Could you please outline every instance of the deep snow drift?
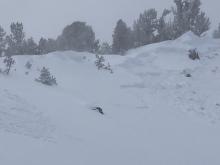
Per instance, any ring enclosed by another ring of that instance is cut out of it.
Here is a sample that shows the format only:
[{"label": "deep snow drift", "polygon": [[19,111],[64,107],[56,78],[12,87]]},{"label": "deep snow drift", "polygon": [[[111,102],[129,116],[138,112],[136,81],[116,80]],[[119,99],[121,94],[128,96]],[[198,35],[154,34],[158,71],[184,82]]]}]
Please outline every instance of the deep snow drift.
[{"label": "deep snow drift", "polygon": [[[94,64],[95,55],[86,53],[66,52],[57,52],[42,56],[15,56],[16,63],[10,76],[0,75],[0,164],[5,165],[87,165],[147,165],[220,165],[220,159],[220,84],[220,40],[216,40],[206,37],[198,38],[189,32],[176,40],[150,45],[129,51],[126,56],[105,56],[105,60],[113,66],[114,74],[104,71],[98,71]],[[34,80],[39,77],[39,70],[45,65],[57,79],[58,86],[51,87],[40,84]],[[188,58],[188,52],[190,48],[195,48],[199,51],[201,60],[193,61]],[[104,117],[90,108],[94,106],[101,106],[105,113]],[[31,70],[26,69],[25,65],[28,60],[33,64]],[[190,73],[193,77],[186,77],[185,73]]]}]

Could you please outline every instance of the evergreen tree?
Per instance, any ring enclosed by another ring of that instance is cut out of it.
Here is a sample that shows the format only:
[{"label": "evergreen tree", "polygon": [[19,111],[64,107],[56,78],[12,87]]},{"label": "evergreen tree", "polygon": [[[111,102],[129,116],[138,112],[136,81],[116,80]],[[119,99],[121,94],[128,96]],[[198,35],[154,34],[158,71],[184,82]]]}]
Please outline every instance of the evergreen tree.
[{"label": "evergreen tree", "polygon": [[113,73],[113,71],[109,62],[107,65],[104,64],[105,60],[103,56],[96,55],[96,59],[95,64],[97,66],[98,70],[102,70],[101,69],[109,71],[112,75]]},{"label": "evergreen tree", "polygon": [[8,45],[7,54],[12,55],[20,55],[24,54],[24,42],[25,34],[23,30],[23,24],[21,23],[12,23],[10,27],[11,31],[11,33],[8,37],[7,35],[7,41]]},{"label": "evergreen tree", "polygon": [[39,41],[37,49],[37,53],[42,55],[45,54],[55,51],[59,50],[58,49],[58,45],[56,40],[49,38],[50,39],[41,38]]},{"label": "evergreen tree", "polygon": [[135,46],[137,47],[149,44],[155,42],[155,33],[157,29],[158,22],[157,15],[157,11],[154,9],[150,9],[145,11],[141,14],[140,15],[138,20],[134,22],[134,28]]},{"label": "evergreen tree", "polygon": [[39,40],[38,47],[39,54],[44,54],[48,53],[47,44],[47,39],[43,38],[42,38]]},{"label": "evergreen tree", "polygon": [[58,37],[57,42],[60,50],[67,50],[84,51],[93,52],[97,45],[97,40],[95,40],[95,34],[91,26],[86,25],[86,23],[84,22],[74,22],[74,23],[65,27],[61,35]]},{"label": "evergreen tree", "polygon": [[213,36],[213,38],[219,39],[220,37],[220,25],[219,23],[218,29],[214,31]]},{"label": "evergreen tree", "polygon": [[52,76],[51,75],[49,71],[49,69],[48,69],[44,67],[43,67],[41,71],[40,77],[37,79],[36,80],[36,81],[46,85],[53,86],[53,85],[57,85],[56,78]]},{"label": "evergreen tree", "polygon": [[196,20],[194,26],[192,26],[192,32],[198,36],[200,36],[205,32],[209,30],[210,26],[210,22],[209,18],[207,18],[204,12],[202,12],[194,19]]},{"label": "evergreen tree", "polygon": [[6,33],[2,27],[0,25],[0,57],[3,56],[4,51],[5,53],[6,45],[6,38],[5,40]]},{"label": "evergreen tree", "polygon": [[165,21],[166,17],[172,12],[169,10],[165,9],[163,12],[162,16],[159,18],[157,28],[157,32],[158,34],[156,36],[156,41],[159,42],[167,40],[169,40],[173,39],[173,23],[171,21],[167,22],[166,23],[166,19]]},{"label": "evergreen tree", "polygon": [[32,37],[30,38],[26,41],[24,43],[25,54],[31,55],[35,55],[39,54],[38,47],[38,46],[35,42]]},{"label": "evergreen tree", "polygon": [[127,26],[125,22],[122,22],[124,21],[120,19],[117,23],[117,24],[114,30],[113,39],[113,43],[112,47],[113,53],[114,53],[118,54],[116,53],[122,54],[129,49],[133,47],[132,33],[130,28],[128,27]]},{"label": "evergreen tree", "polygon": [[190,30],[189,25],[190,27],[188,19],[186,14],[189,9],[189,2],[186,0],[174,0],[174,2],[176,6],[176,8],[173,8],[174,20],[175,34],[175,38],[179,37],[180,36],[187,31],[189,31]]},{"label": "evergreen tree", "polygon": [[112,54],[112,47],[106,42],[102,43],[102,44],[99,49],[98,53],[103,55],[106,54]]},{"label": "evergreen tree", "polygon": [[105,66],[104,61],[105,63],[105,60],[103,56],[96,55],[96,59],[95,64],[97,66],[98,70],[103,69]]},{"label": "evergreen tree", "polygon": [[47,53],[57,51],[58,50],[57,45],[57,44],[56,40],[55,40],[51,38],[50,37],[47,41],[46,47],[47,49]]},{"label": "evergreen tree", "polygon": [[94,41],[94,43],[93,48],[91,52],[94,53],[98,53],[98,52],[100,49],[100,39],[99,41],[98,39]]},{"label": "evergreen tree", "polygon": [[174,2],[176,6],[177,7],[173,8],[174,20],[174,25],[175,36],[176,38],[180,36],[184,33],[188,31],[192,31],[193,32],[197,35],[200,36],[201,34],[209,29],[210,23],[209,18],[206,17],[205,13],[201,11],[200,7],[201,5],[201,1],[199,0],[174,0]]}]

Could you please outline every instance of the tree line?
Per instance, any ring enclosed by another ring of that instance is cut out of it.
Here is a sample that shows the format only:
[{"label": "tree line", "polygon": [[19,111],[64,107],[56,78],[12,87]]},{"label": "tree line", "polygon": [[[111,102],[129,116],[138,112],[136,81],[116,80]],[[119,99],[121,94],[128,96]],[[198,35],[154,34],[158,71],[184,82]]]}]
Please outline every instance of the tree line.
[{"label": "tree line", "polygon": [[[27,39],[25,36],[24,28],[22,23],[12,23],[10,27],[10,34],[7,34],[1,26],[0,29],[0,56],[9,55],[25,55],[23,54],[35,55],[46,54],[50,52],[57,51],[73,50],[76,51],[86,51],[99,54],[122,54],[127,51],[127,50],[145,45],[163,41],[176,39],[187,31],[192,31],[195,35],[199,36],[209,29],[210,25],[210,21],[205,12],[201,11],[201,0],[174,0],[174,6],[170,9],[165,9],[161,15],[154,9],[149,9],[140,14],[139,18],[135,20],[132,27],[129,27],[121,18],[117,23],[112,36],[112,45],[106,42],[102,43],[97,39],[93,30],[92,27],[83,22],[77,21],[65,27],[60,35],[55,39],[51,39],[41,38],[37,44],[32,37]],[[216,31],[216,36],[219,34]]]},{"label": "tree line", "polygon": [[145,45],[163,41],[167,40],[171,40],[175,39],[179,37],[183,34],[188,31],[192,31],[195,35],[200,36],[206,31],[210,29],[210,21],[206,14],[200,9],[201,5],[201,0],[174,0],[175,6],[170,9],[164,9],[162,15],[158,16],[158,12],[154,9],[149,9],[140,14],[139,19],[135,20],[132,28],[128,27],[123,20],[119,20],[114,31],[113,38],[113,42],[112,49],[114,53],[122,53],[127,50],[131,48],[139,47]]}]

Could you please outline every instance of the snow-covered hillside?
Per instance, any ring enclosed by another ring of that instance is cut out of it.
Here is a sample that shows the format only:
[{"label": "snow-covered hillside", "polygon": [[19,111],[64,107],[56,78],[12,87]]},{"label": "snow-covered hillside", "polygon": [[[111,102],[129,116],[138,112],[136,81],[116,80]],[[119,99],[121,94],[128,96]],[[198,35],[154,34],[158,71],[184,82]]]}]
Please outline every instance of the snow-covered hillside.
[{"label": "snow-covered hillside", "polygon": [[[126,56],[119,56],[113,55],[104,57],[112,66],[114,74],[111,74],[107,71],[100,71],[94,66],[95,55],[86,53],[66,52],[57,52],[42,56],[15,56],[16,64],[9,76],[0,75],[0,164],[7,165],[113,165],[220,165],[220,159],[220,84],[220,40],[215,40],[208,37],[198,38],[189,32],[176,40],[150,45],[129,51]],[[58,86],[45,86],[35,81],[39,76],[42,66],[48,67],[57,80]],[[196,47],[199,52],[201,60],[193,61],[188,58],[188,50]],[[103,108],[105,115],[103,116],[90,108],[95,106],[99,106]],[[32,65],[31,71],[24,67],[28,60]],[[190,73],[192,77],[185,76]]]}]

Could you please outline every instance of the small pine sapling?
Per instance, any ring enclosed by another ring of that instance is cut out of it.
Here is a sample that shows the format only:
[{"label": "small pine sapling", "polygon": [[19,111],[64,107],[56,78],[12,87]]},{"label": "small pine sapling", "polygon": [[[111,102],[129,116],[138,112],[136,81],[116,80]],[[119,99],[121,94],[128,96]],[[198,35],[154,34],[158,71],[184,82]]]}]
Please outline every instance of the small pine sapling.
[{"label": "small pine sapling", "polygon": [[113,71],[110,64],[108,63],[106,66],[104,62],[106,61],[105,60],[103,56],[96,55],[96,59],[95,64],[97,66],[98,70],[101,70],[102,69],[110,71],[110,73],[113,73]]},{"label": "small pine sapling", "polygon": [[105,60],[103,56],[96,55],[96,59],[95,64],[97,66],[98,70],[102,69],[106,66],[104,64]]},{"label": "small pine sapling", "polygon": [[108,65],[104,67],[104,69],[110,71],[111,74],[113,74],[113,71],[110,64],[108,62]]},{"label": "small pine sapling", "polygon": [[49,86],[57,85],[57,82],[55,77],[50,74],[49,69],[48,69],[44,67],[43,67],[41,71],[40,77],[37,79],[36,80],[36,81]]}]

